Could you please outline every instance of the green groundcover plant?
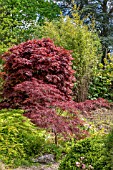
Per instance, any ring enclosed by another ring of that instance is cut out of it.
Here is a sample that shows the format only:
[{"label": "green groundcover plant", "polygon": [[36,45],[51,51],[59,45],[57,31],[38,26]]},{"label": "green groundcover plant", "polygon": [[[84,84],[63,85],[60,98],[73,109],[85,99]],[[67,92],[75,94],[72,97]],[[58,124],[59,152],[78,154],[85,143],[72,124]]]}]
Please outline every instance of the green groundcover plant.
[{"label": "green groundcover plant", "polygon": [[10,166],[14,165],[17,166],[21,165],[22,164],[27,163],[27,161],[31,159],[34,155],[38,155],[40,153],[45,140],[44,136],[44,132],[41,130],[37,130],[37,129],[29,120],[29,119],[23,116],[23,111],[21,110],[8,110],[4,109],[0,111],[0,160],[9,165]]},{"label": "green groundcover plant", "polygon": [[105,141],[104,141],[106,137],[104,134],[104,136],[98,135],[93,135],[93,136],[79,141],[75,144],[71,151],[69,152],[61,163],[59,169],[60,170],[81,170],[83,169],[88,170],[92,169],[97,170],[110,170],[111,168],[111,163],[109,153],[108,153],[106,148]]}]

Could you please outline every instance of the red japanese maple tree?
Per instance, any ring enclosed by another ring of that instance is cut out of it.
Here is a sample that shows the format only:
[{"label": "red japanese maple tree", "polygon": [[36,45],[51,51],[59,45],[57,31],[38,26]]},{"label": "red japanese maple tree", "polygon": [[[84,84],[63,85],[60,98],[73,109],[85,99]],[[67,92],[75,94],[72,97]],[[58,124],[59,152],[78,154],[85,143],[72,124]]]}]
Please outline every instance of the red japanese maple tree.
[{"label": "red japanese maple tree", "polygon": [[[77,113],[77,109],[82,110],[83,112],[85,104],[81,103],[79,104],[74,102],[71,96],[73,84],[75,80],[74,76],[74,72],[72,69],[71,64],[72,57],[70,52],[60,47],[55,46],[51,39],[43,39],[41,40],[30,40],[26,42],[20,44],[10,49],[2,56],[5,60],[4,70],[6,74],[4,77],[3,100],[0,104],[0,109],[5,108],[21,108],[25,110],[25,114],[24,115],[31,119],[31,121],[41,128],[52,129],[57,133],[61,133],[66,136],[68,134],[75,134],[79,137],[81,130],[78,128],[84,124],[79,118]],[[57,114],[56,109],[57,108],[70,112],[71,117],[70,115],[65,116]],[[91,107],[87,107],[86,111]],[[89,104],[94,108],[94,105]]]}]

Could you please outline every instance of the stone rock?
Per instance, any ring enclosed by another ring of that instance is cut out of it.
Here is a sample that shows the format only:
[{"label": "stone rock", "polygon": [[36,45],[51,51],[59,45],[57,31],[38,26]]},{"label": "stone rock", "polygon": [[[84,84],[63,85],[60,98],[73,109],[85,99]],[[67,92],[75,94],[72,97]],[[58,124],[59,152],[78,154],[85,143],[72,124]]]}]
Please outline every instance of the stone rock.
[{"label": "stone rock", "polygon": [[47,154],[42,156],[41,156],[35,159],[32,159],[32,160],[35,164],[36,162],[48,164],[49,163],[55,162],[54,158],[55,158],[53,154]]}]

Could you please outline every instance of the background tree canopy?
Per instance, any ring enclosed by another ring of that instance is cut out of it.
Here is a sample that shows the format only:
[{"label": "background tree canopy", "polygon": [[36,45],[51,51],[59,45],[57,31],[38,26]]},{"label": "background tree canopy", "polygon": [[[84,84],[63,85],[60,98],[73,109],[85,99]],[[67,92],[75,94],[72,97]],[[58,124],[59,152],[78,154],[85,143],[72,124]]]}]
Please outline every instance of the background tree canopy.
[{"label": "background tree canopy", "polygon": [[0,47],[0,53],[3,53],[7,48],[13,44],[19,43],[26,40],[31,38],[34,26],[38,21],[41,25],[46,17],[48,20],[52,20],[54,18],[58,17],[59,13],[60,15],[60,10],[58,6],[54,3],[52,1],[36,0],[31,0],[33,1],[27,0],[0,0],[0,36],[1,40]]},{"label": "background tree canopy", "polygon": [[95,19],[95,27],[98,32],[99,37],[100,37],[103,48],[103,52],[102,63],[103,61],[103,60],[106,56],[107,52],[112,48],[113,49],[113,13],[113,1],[111,0],[77,0],[71,1],[73,0],[67,0],[61,1],[55,0],[63,12],[64,15],[68,15],[71,17],[72,17],[71,13],[73,10],[73,6],[75,3],[78,8],[79,14],[80,12],[81,19],[85,18],[84,22],[87,24],[90,24],[92,19]]}]

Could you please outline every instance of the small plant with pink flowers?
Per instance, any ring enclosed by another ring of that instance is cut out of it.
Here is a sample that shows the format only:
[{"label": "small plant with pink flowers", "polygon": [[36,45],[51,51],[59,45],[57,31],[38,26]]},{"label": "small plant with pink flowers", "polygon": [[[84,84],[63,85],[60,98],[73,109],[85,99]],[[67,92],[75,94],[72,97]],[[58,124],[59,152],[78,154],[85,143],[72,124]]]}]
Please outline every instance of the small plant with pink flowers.
[{"label": "small plant with pink flowers", "polygon": [[93,170],[95,168],[91,165],[86,165],[84,162],[85,157],[80,157],[80,161],[75,163],[75,165],[78,169],[83,170],[81,169],[88,170]]},{"label": "small plant with pink flowers", "polygon": [[61,163],[59,167],[59,170],[94,170],[110,170],[111,168],[111,164],[109,160],[109,156],[107,151],[106,148],[105,142],[106,138],[106,135],[101,135],[100,133],[98,134],[93,134],[93,136],[77,141],[74,145],[74,146],[66,156]]}]

